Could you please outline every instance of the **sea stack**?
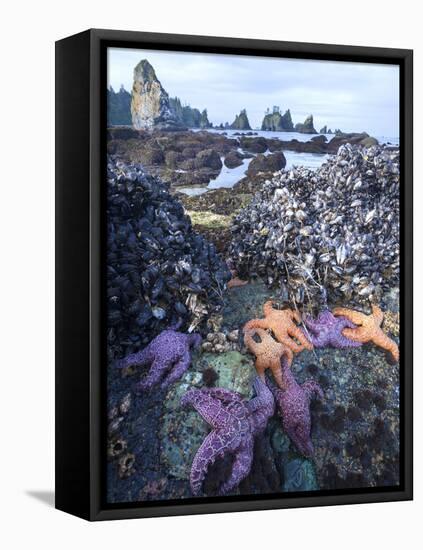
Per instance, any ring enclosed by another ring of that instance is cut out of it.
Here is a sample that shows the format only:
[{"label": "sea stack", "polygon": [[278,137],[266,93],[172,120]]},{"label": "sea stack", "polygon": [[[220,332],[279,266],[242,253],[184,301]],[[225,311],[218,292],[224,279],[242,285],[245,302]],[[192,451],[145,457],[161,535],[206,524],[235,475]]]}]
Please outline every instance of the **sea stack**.
[{"label": "sea stack", "polygon": [[242,110],[241,110],[239,115],[236,115],[234,122],[232,123],[230,127],[231,129],[244,130],[251,130],[246,110],[244,109]]},{"label": "sea stack", "polygon": [[262,123],[261,130],[272,131],[282,131],[291,132],[294,130],[294,126],[292,120],[291,114],[289,108],[282,116],[278,106],[274,106],[272,112],[268,109],[265,115]]},{"label": "sea stack", "polygon": [[132,90],[131,109],[132,121],[134,128],[138,130],[155,128],[164,129],[178,129],[179,124],[171,109],[168,94],[161,84],[157,77],[153,67],[145,58],[138,63],[134,70],[134,78]]},{"label": "sea stack", "polygon": [[296,124],[295,129],[296,131],[300,133],[311,134],[316,134],[317,132],[314,127],[313,116],[314,115],[311,115],[307,116],[303,124],[299,123]]}]

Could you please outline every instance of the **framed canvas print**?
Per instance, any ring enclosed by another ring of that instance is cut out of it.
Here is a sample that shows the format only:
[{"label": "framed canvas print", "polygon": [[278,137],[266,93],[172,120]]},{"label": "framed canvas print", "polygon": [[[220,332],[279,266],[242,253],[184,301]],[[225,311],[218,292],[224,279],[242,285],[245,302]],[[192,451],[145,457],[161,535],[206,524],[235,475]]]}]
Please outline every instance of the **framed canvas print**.
[{"label": "framed canvas print", "polygon": [[98,30],[91,30],[56,42],[56,310],[56,508],[92,520],[403,500],[412,499],[412,51],[403,50]]}]

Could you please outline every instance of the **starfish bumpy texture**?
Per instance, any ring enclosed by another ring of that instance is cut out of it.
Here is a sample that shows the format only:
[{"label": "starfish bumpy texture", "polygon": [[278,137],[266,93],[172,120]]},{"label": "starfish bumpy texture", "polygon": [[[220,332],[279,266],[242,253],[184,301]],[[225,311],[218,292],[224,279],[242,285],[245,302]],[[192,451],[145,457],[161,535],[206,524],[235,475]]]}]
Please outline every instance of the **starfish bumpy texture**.
[{"label": "starfish bumpy texture", "polygon": [[[244,330],[248,330],[258,328],[272,330],[277,340],[297,354],[304,349],[311,350],[313,346],[307,339],[297,323],[301,323],[301,316],[299,312],[288,309],[278,310],[273,308],[271,300],[264,304],[263,309],[265,319],[253,319],[246,323]],[[299,342],[298,344],[295,340]]]},{"label": "starfish bumpy texture", "polygon": [[357,326],[351,321],[345,317],[335,317],[329,309],[324,309],[315,320],[307,315],[303,316],[304,323],[308,330],[306,334],[315,348],[322,348],[328,346],[336,348],[360,347],[361,343],[348,338],[342,333],[343,329],[348,328],[354,329]]},{"label": "starfish bumpy texture", "polygon": [[[265,370],[270,369],[277,384],[280,388],[284,388],[281,366],[281,358],[285,355],[290,366],[293,359],[293,353],[289,348],[278,342],[265,330],[260,328],[253,328],[244,332],[244,341],[249,350],[256,356],[255,368],[262,380],[265,381]],[[254,334],[258,335],[261,341],[257,342],[253,339]]]},{"label": "starfish bumpy texture", "polygon": [[256,377],[253,384],[256,396],[249,401],[244,400],[240,394],[221,388],[190,389],[183,397],[181,401],[183,406],[191,405],[198,411],[203,418],[212,428],[195,455],[191,468],[190,483],[193,494],[197,496],[200,492],[209,467],[218,459],[228,453],[234,456],[231,473],[226,481],[219,487],[219,494],[225,494],[234,490],[250,471],[253,459],[254,437],[265,430],[268,420],[274,414],[274,401],[271,391],[260,378]]},{"label": "starfish bumpy texture", "polygon": [[150,369],[144,380],[140,381],[137,385],[137,389],[142,390],[148,390],[158,385],[163,389],[167,388],[171,384],[178,380],[189,367],[191,362],[190,348],[198,346],[201,342],[201,336],[197,334],[184,334],[172,329],[168,329],[163,331],[151,341],[149,345],[141,351],[130,355],[120,361],[118,365],[121,369],[133,366],[145,366],[150,365]]},{"label": "starfish bumpy texture", "polygon": [[399,359],[399,352],[398,345],[384,333],[381,327],[383,319],[383,311],[377,306],[372,304],[372,314],[368,315],[361,312],[340,307],[334,309],[332,313],[336,316],[344,316],[355,324],[357,328],[345,328],[343,331],[344,336],[356,342],[364,343],[371,342],[380,347],[390,352],[396,363]]},{"label": "starfish bumpy texture", "polygon": [[283,380],[285,389],[281,389],[274,386],[271,388],[275,397],[277,405],[282,417],[282,425],[284,430],[298,449],[303,455],[308,457],[312,456],[314,449],[311,438],[311,429],[310,402],[313,396],[317,395],[320,399],[323,398],[323,392],[318,383],[313,380],[308,380],[300,386],[296,381],[289,367],[286,357],[283,357],[281,361]]}]

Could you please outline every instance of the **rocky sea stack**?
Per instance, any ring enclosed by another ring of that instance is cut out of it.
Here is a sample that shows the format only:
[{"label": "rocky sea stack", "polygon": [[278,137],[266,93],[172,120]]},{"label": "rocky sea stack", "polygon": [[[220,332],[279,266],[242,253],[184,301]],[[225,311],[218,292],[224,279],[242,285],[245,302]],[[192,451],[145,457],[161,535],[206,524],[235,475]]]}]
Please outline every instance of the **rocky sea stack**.
[{"label": "rocky sea stack", "polygon": [[108,246],[107,250],[108,278],[108,337],[109,353],[115,358],[137,351],[168,326],[181,321],[186,328],[198,326],[205,315],[210,314],[220,302],[222,291],[231,275],[226,265],[216,252],[215,247],[194,231],[181,203],[169,193],[168,186],[159,180],[146,174],[141,166],[136,164],[127,165],[110,157],[108,161]]},{"label": "rocky sea stack", "polygon": [[238,116],[237,114],[234,121],[230,126],[231,129],[242,130],[251,130],[250,124],[248,118],[247,113],[245,109],[243,109]]},{"label": "rocky sea stack", "polygon": [[261,130],[270,131],[283,131],[290,132],[294,131],[294,126],[289,108],[282,116],[280,112],[279,107],[273,107],[273,111],[271,114],[268,108],[262,123]]},{"label": "rocky sea stack", "polygon": [[232,226],[233,241],[230,252],[240,278],[262,275],[269,284],[281,286],[288,291],[289,298],[297,303],[318,303],[320,298],[330,297],[333,301],[366,303],[370,300],[380,300],[383,294],[399,283],[399,151],[377,146],[366,148],[347,144],[340,147],[337,154],[315,171],[300,166],[276,175],[255,196],[252,202],[237,215]]},{"label": "rocky sea stack", "polygon": [[312,134],[316,134],[317,132],[314,127],[313,115],[308,115],[305,120],[304,123],[297,123],[295,126],[295,131],[300,132],[298,133]]},{"label": "rocky sea stack", "polygon": [[133,127],[138,130],[155,128],[162,129],[177,129],[180,125],[175,116],[170,106],[169,96],[161,84],[157,77],[153,67],[146,59],[140,61],[134,70],[134,78],[132,92],[131,111]]}]

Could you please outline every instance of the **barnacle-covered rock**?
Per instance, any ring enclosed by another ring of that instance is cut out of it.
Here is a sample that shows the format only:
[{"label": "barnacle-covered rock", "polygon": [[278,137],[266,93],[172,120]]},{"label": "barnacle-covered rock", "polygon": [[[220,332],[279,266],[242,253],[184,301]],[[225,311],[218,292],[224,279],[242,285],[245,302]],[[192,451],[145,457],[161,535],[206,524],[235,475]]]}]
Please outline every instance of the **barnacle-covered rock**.
[{"label": "barnacle-covered rock", "polygon": [[258,274],[273,286],[282,284],[288,287],[290,298],[298,303],[310,302],[329,293],[333,301],[362,303],[378,301],[383,294],[399,283],[399,150],[388,147],[373,146],[368,149],[347,144],[340,147],[337,154],[315,171],[302,167],[275,174],[272,180],[265,183],[249,205],[239,212],[232,225],[233,240],[230,253],[239,276],[244,279]]}]

